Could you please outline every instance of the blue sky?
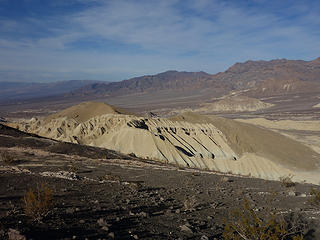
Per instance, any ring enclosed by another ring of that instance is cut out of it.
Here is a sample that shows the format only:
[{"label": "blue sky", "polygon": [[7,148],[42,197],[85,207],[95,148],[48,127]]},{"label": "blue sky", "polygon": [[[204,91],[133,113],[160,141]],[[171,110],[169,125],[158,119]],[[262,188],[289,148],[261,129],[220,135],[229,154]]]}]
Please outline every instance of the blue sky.
[{"label": "blue sky", "polygon": [[168,70],[191,71],[203,71],[214,73],[225,70],[236,62],[243,62],[249,60],[267,60],[280,58],[310,60],[320,57],[320,1],[302,0],[233,0],[228,1],[210,0],[48,0],[0,0],[0,81],[49,81],[79,79],[86,79],[116,81],[148,74],[154,74]]}]

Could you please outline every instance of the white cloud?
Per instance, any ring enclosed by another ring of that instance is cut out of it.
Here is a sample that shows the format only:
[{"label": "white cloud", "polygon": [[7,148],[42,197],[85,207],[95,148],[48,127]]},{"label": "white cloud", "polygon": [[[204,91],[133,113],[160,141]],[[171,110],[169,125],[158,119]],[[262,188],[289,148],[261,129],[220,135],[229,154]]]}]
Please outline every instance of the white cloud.
[{"label": "white cloud", "polygon": [[[26,31],[32,31],[34,25],[40,29],[46,29],[51,34],[30,39],[27,34],[20,38],[10,39],[4,36],[0,37],[1,61],[0,71],[29,72],[28,76],[34,74],[34,78],[40,80],[44,76],[54,75],[59,79],[63,77],[82,76],[111,80],[120,80],[134,75],[155,73],[169,69],[174,69],[192,71],[204,70],[212,73],[223,70],[235,62],[251,59],[292,58],[301,58],[308,59],[315,58],[320,49],[317,10],[305,6],[302,10],[294,6],[289,6],[282,11],[299,15],[293,21],[285,15],[279,14],[277,7],[265,9],[250,8],[234,3],[204,0],[191,1],[165,0],[161,1],[149,0],[142,1],[124,0],[111,1],[75,0],[84,3],[88,2],[93,3],[91,7],[80,12],[57,17],[52,17],[44,19],[28,19],[26,24],[12,20],[1,20],[2,30],[18,31],[22,28]],[[79,48],[69,49],[72,45],[83,39],[99,39],[99,43],[106,44],[120,43],[129,49],[136,48],[133,52],[129,51],[112,49],[113,45],[100,49],[84,50]],[[4,78],[4,74],[0,75],[0,81]]]}]

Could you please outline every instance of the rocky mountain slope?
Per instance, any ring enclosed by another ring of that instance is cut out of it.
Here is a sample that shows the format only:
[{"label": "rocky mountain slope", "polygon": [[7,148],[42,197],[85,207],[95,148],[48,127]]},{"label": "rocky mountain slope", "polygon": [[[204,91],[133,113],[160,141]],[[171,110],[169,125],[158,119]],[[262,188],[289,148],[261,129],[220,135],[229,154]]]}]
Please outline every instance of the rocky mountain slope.
[{"label": "rocky mountain slope", "polygon": [[236,63],[226,71],[222,73],[217,74],[216,76],[218,79],[232,83],[233,88],[238,89],[246,89],[256,87],[258,83],[270,81],[275,84],[275,82],[271,80],[276,80],[283,83],[287,81],[297,82],[314,83],[320,83],[320,58],[311,61],[294,60],[278,59],[280,60],[263,61],[248,61],[244,63]]},{"label": "rocky mountain slope", "polygon": [[169,71],[155,75],[142,76],[119,82],[94,84],[89,85],[72,92],[72,96],[83,95],[88,95],[113,96],[139,93],[143,93],[159,91],[186,91],[192,89],[205,89],[209,88],[215,96],[226,94],[230,91],[251,90],[244,94],[252,96],[267,96],[292,93],[297,93],[316,92],[320,90],[320,58],[311,61],[293,60],[288,60],[284,59],[267,61],[249,61],[242,63],[236,63],[224,72],[218,73],[213,75],[203,72],[185,72]]},{"label": "rocky mountain slope", "polygon": [[202,89],[205,87],[210,87],[212,91],[219,92],[224,92],[229,87],[222,83],[218,83],[213,80],[213,75],[203,72],[188,72],[169,71],[161,73],[154,75],[148,75],[140,77],[136,77],[118,82],[114,82],[106,84],[104,83],[92,84],[81,88],[72,92],[71,94],[72,96],[83,95],[92,95],[113,96],[130,94],[151,92],[160,91],[186,91],[191,90]]}]

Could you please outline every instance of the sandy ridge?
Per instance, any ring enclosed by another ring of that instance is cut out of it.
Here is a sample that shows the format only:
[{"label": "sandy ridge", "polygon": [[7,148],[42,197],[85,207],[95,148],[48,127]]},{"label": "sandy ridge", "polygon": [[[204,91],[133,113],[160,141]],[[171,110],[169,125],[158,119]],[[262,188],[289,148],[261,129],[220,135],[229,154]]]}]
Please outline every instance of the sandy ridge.
[{"label": "sandy ridge", "polygon": [[[83,122],[79,122],[73,118],[67,117],[48,118],[43,120],[34,119],[25,125],[21,126],[22,130],[58,140],[112,149],[127,154],[133,153],[139,157],[180,166],[238,174],[268,179],[278,180],[282,176],[291,174],[295,175],[295,179],[301,181],[305,180],[315,183],[319,182],[320,178],[311,171],[318,167],[317,155],[310,149],[295,141],[267,130],[226,119],[204,117],[193,114],[185,114],[172,119],[152,118],[146,118],[129,115],[111,113],[95,116]],[[282,153],[282,149],[292,149],[298,150],[290,153]],[[260,142],[255,139],[263,138],[266,142]],[[307,157],[302,163],[301,157]],[[285,143],[286,145],[276,146]]]}]

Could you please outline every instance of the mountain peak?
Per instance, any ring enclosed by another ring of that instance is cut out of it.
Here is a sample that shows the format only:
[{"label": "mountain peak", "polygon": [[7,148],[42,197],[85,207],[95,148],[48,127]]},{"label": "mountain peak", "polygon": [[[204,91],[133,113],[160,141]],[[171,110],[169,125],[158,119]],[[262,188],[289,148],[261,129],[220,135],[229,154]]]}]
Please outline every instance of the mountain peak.
[{"label": "mountain peak", "polygon": [[[164,72],[161,73],[178,73],[178,71],[176,70],[168,70]],[[160,72],[159,74],[161,74]]]},{"label": "mountain peak", "polygon": [[[320,57],[310,63],[306,61],[298,60],[277,59],[268,61],[262,60],[254,61],[250,60],[245,62],[235,64],[224,72],[213,75],[201,71],[197,72],[193,72],[170,70],[153,75],[147,75],[126,80],[107,84],[99,84],[91,86],[86,86],[74,93],[76,94],[90,96],[112,96],[129,95],[133,93],[139,93],[151,94],[155,92],[162,91],[174,92],[175,94],[184,92],[188,93],[192,92],[196,93],[210,91],[210,95],[217,97],[227,93],[232,90],[240,90],[251,89],[251,96],[255,97],[257,96],[278,95],[283,93],[310,92],[318,92],[320,88],[319,78],[320,74],[320,69],[310,65],[318,66],[320,63]],[[290,82],[290,88],[288,88],[288,82]]]},{"label": "mountain peak", "polygon": [[319,57],[315,59],[314,58],[313,62],[320,62],[320,57]]}]

